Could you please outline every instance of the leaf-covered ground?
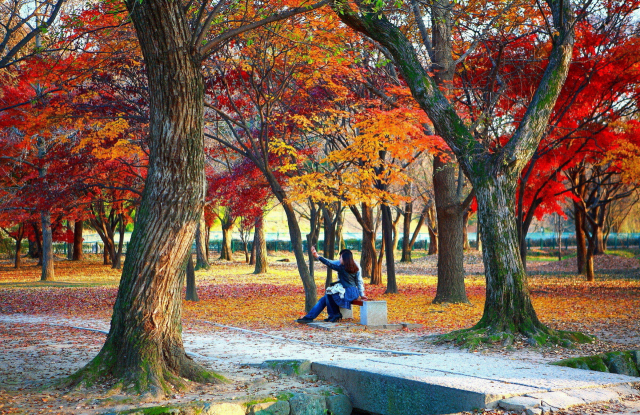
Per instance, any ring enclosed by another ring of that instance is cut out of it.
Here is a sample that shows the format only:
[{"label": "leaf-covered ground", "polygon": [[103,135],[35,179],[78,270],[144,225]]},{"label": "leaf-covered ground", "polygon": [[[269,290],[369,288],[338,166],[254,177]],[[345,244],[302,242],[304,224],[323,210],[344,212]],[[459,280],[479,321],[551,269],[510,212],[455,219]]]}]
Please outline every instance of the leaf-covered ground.
[{"label": "leaf-covered ground", "polygon": [[[384,286],[367,286],[367,296],[387,300],[390,322],[415,322],[424,325],[421,330],[394,331],[347,330],[343,332],[326,332],[295,324],[293,320],[301,316],[304,296],[294,263],[272,262],[270,274],[255,276],[251,267],[241,263],[215,262],[210,270],[197,272],[198,291],[201,301],[197,303],[185,302],[185,329],[202,333],[220,329],[207,323],[216,323],[276,334],[283,337],[317,342],[393,350],[427,351],[434,347],[424,340],[426,335],[472,326],[482,315],[485,287],[481,261],[476,253],[464,258],[468,275],[466,285],[470,303],[448,306],[430,304],[436,290],[435,257],[420,257],[410,264],[398,264],[399,295],[384,295]],[[529,282],[535,307],[541,319],[553,327],[587,332],[599,336],[600,341],[574,350],[552,347],[530,349],[524,341],[517,341],[511,346],[493,345],[476,352],[501,354],[543,362],[615,349],[640,348],[640,265],[635,255],[622,254],[598,257],[595,268],[601,271],[597,281],[590,283],[573,274],[574,259],[560,261],[542,256],[529,263],[532,271]],[[0,360],[7,381],[22,383],[9,385],[7,391],[0,387],[0,413],[97,413],[103,408],[99,389],[90,396],[60,395],[37,389],[49,379],[63,376],[78,368],[96,353],[104,338],[102,334],[48,326],[26,325],[17,330],[14,325],[0,325],[0,350],[11,350],[11,356]],[[56,262],[56,282],[39,282],[40,270],[34,262],[19,270],[12,269],[7,261],[0,263],[0,315],[22,314],[65,317],[88,323],[92,321],[108,324],[118,285],[120,272],[103,265],[95,258],[78,264],[63,260]],[[597,406],[565,413],[613,413],[628,410],[629,402],[617,407]],[[316,282],[321,292],[326,274],[324,268],[317,269]],[[206,391],[214,397],[222,392]],[[13,370],[20,367],[25,371],[18,373]]]},{"label": "leaf-covered ground", "polygon": [[[606,255],[598,258],[597,264],[618,264],[621,269],[603,271],[595,282],[586,282],[583,277],[570,274],[574,263],[569,260],[546,262],[534,262],[536,272],[544,275],[530,275],[529,283],[534,304],[541,320],[555,328],[585,331],[620,342],[637,344],[640,318],[640,280],[638,259]],[[242,263],[215,262],[210,270],[198,271],[196,275],[200,302],[185,302],[185,320],[205,320],[238,327],[268,329],[300,329],[292,320],[303,315],[303,290],[294,264],[273,262],[269,274],[256,276],[251,273],[253,268]],[[57,314],[68,316],[109,318],[115,297],[120,273],[96,261],[72,262],[60,261],[56,263],[56,282],[39,282],[39,268],[33,263],[17,271],[6,264],[0,267],[0,313]],[[435,261],[435,257],[423,257],[410,264],[399,264],[398,283],[400,294],[384,295],[384,286],[366,285],[367,296],[388,301],[389,322],[405,322],[422,324],[424,333],[441,333],[471,326],[482,316],[485,288],[484,276],[471,274],[465,281],[470,304],[444,305],[431,304],[436,288],[436,277],[423,271],[429,271]],[[321,296],[326,273],[324,267],[316,270],[316,282]],[[479,256],[471,254],[465,260],[467,267],[476,267],[480,260]],[[557,272],[550,274],[544,267],[553,267]],[[559,261],[566,264],[562,270],[557,269]],[[359,308],[355,306],[355,318],[357,321]]]}]

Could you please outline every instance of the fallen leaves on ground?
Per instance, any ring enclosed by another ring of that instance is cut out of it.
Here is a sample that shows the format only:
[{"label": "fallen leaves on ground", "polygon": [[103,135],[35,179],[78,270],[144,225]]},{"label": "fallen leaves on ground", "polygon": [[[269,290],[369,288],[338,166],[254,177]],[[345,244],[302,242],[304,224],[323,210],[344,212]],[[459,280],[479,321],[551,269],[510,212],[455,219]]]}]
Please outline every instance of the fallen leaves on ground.
[{"label": "fallen leaves on ground", "polygon": [[[240,327],[270,329],[301,328],[292,321],[304,314],[304,293],[295,266],[285,263],[272,263],[269,275],[253,275],[252,267],[241,263],[215,262],[209,270],[196,272],[200,302],[185,302],[184,318],[188,321],[202,320]],[[530,276],[529,283],[534,305],[541,320],[555,328],[584,331],[600,335],[604,334],[636,343],[640,319],[640,280],[631,278],[609,277],[591,283],[570,275],[551,276]],[[97,262],[87,261],[82,262],[58,261],[56,265],[57,283],[39,282],[35,266],[29,266],[17,271],[6,267],[0,268],[0,313],[58,314],[67,316],[109,318],[117,290],[118,272]],[[430,303],[435,295],[437,280],[433,275],[418,274],[419,264],[404,265],[406,273],[397,277],[400,294],[384,295],[385,287],[366,284],[367,296],[388,301],[389,322],[422,323],[424,332],[441,333],[471,326],[480,319],[484,307],[485,284],[483,276],[470,276],[465,280],[469,304],[436,305]],[[323,268],[316,271],[316,285],[321,296],[326,274]],[[359,307],[354,307],[355,320],[359,318]],[[477,262],[477,258],[472,257],[465,262],[472,264]]]}]

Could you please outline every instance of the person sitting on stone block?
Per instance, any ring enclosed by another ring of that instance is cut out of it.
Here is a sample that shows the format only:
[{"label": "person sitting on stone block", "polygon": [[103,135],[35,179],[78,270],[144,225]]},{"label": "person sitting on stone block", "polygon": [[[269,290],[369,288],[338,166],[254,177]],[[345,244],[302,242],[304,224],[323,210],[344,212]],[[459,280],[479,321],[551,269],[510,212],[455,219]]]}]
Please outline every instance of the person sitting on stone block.
[{"label": "person sitting on stone block", "polygon": [[304,324],[311,322],[327,307],[328,318],[323,321],[327,322],[337,322],[343,318],[338,308],[351,309],[351,302],[359,298],[366,300],[364,289],[364,285],[359,267],[354,261],[352,251],[345,249],[340,252],[340,259],[336,261],[329,260],[318,255],[316,249],[312,247],[311,252],[313,256],[328,267],[337,272],[339,281],[327,288],[324,295],[311,310],[308,314],[301,318],[295,321]]}]

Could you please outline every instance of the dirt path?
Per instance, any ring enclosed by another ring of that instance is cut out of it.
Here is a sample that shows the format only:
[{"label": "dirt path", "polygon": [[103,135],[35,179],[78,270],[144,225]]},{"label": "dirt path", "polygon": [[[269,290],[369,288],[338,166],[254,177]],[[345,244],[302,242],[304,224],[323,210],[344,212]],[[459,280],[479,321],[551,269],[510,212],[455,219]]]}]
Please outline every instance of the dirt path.
[{"label": "dirt path", "polygon": [[[188,393],[176,394],[163,404],[195,401],[215,401],[243,398],[247,396],[274,396],[281,392],[325,384],[312,379],[281,377],[270,371],[258,369],[252,365],[268,359],[305,358],[312,360],[361,359],[391,354],[370,349],[382,349],[412,353],[446,352],[447,346],[434,346],[424,340],[423,334],[407,332],[387,332],[382,336],[375,332],[349,330],[329,332],[305,328],[291,332],[270,331],[260,334],[246,330],[235,330],[200,321],[192,321],[185,324],[184,337],[185,348],[195,360],[229,378],[232,383],[225,385],[200,385]],[[124,410],[132,406],[118,402],[116,397],[105,399],[106,388],[99,385],[91,391],[65,393],[45,388],[54,380],[69,375],[87,363],[101,348],[109,322],[105,320],[89,319],[74,319],[52,316],[15,314],[0,316],[0,414],[17,414],[21,413],[98,414],[110,410]],[[508,352],[502,350],[484,351],[493,354],[508,354],[509,358],[544,363],[564,356],[538,350],[522,349]],[[580,409],[581,413],[640,413],[640,406],[633,409],[637,402],[630,401],[609,405],[608,409],[601,406]]]}]

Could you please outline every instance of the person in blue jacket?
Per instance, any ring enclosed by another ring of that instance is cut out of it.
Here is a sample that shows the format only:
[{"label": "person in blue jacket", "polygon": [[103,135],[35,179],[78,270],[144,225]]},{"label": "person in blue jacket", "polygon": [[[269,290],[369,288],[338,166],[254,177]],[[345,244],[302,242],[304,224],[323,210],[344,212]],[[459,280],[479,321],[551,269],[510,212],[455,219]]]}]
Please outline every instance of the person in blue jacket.
[{"label": "person in blue jacket", "polygon": [[311,252],[313,256],[328,267],[337,272],[339,281],[327,288],[324,295],[311,310],[308,314],[301,318],[296,320],[296,322],[305,324],[311,322],[327,307],[328,318],[323,321],[330,322],[337,322],[343,318],[338,307],[351,309],[351,302],[359,297],[366,300],[364,289],[364,285],[359,267],[354,261],[352,252],[346,249],[341,251],[339,260],[335,261],[329,260],[318,255],[317,251],[312,247]]}]

